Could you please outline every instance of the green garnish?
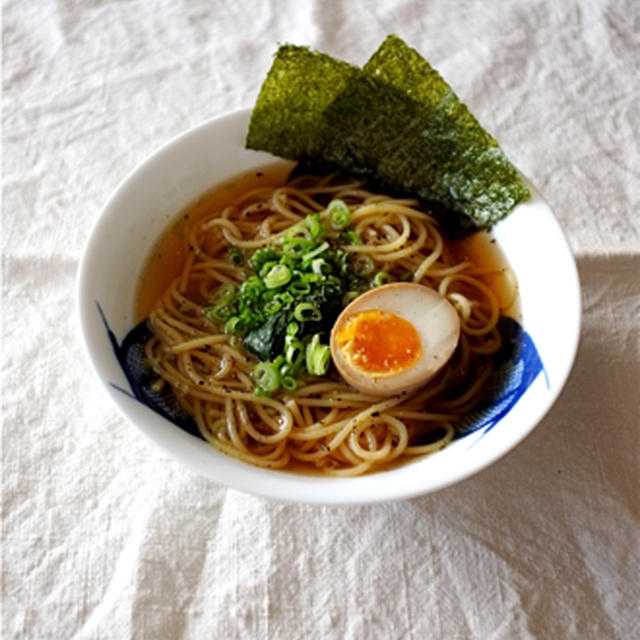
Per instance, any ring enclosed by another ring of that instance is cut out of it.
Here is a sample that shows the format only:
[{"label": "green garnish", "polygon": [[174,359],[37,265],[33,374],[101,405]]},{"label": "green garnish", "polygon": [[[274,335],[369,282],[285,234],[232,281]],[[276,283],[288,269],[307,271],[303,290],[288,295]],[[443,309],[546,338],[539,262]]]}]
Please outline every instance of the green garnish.
[{"label": "green garnish", "polygon": [[244,256],[242,251],[236,246],[232,245],[227,250],[229,260],[233,264],[237,266],[241,266],[244,262]]},{"label": "green garnish", "polygon": [[363,253],[361,254],[355,254],[352,260],[353,267],[355,272],[359,275],[364,276],[368,276],[374,271],[375,267],[375,263],[373,259],[368,255]]},{"label": "green garnish", "polygon": [[327,209],[327,216],[330,227],[334,230],[341,230],[348,226],[351,220],[351,213],[349,208],[345,202],[339,199],[334,199],[329,205]]},{"label": "green garnish", "polygon": [[320,334],[315,334],[307,345],[306,350],[306,365],[307,369],[311,375],[320,376],[325,375],[328,371],[330,360],[330,350],[329,346],[320,342]]},{"label": "green garnish", "polygon": [[276,264],[271,267],[264,277],[264,283],[267,288],[271,289],[279,287],[284,285],[291,280],[292,276],[291,270],[284,264]]},{"label": "green garnish", "polygon": [[317,321],[322,318],[322,313],[316,306],[309,302],[302,302],[297,305],[294,310],[294,316],[297,321],[301,322],[305,322],[310,320]]},{"label": "green garnish", "polygon": [[[310,215],[292,227],[270,247],[259,249],[244,257],[250,274],[242,285],[221,285],[205,314],[214,323],[224,325],[225,333],[242,340],[243,345],[260,359],[252,375],[258,394],[268,396],[279,390],[294,391],[306,375],[325,375],[330,364],[330,350],[326,342],[334,322],[344,306],[344,299],[354,297],[373,286],[373,282],[356,268],[363,260],[362,256],[345,252],[340,246],[349,243],[351,212],[347,204],[333,199],[323,212]],[[373,260],[367,276],[373,277]]]},{"label": "green garnish", "polygon": [[350,174],[368,179],[382,188],[415,196],[423,201],[436,202],[457,214],[457,226],[490,227],[529,197],[528,189],[493,137],[485,131],[451,88],[423,57],[395,36],[389,36],[362,69],[301,47],[286,45],[278,50],[252,113],[246,146],[310,164],[337,167]]},{"label": "green garnish", "polygon": [[280,376],[275,363],[260,362],[255,367],[252,373],[252,377],[258,388],[267,393],[272,393],[280,387]]},{"label": "green garnish", "polygon": [[393,277],[385,271],[378,271],[375,275],[372,281],[372,287],[378,287],[388,283],[393,282]]}]

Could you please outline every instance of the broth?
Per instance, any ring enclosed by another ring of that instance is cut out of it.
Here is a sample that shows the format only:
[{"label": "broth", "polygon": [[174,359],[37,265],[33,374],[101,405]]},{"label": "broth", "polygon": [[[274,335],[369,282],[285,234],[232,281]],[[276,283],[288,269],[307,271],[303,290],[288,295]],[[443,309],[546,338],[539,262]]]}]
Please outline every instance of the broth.
[{"label": "broth", "polygon": [[188,227],[213,211],[221,210],[244,192],[257,188],[276,186],[285,182],[291,168],[290,164],[279,163],[269,165],[235,177],[215,187],[201,196],[183,210],[169,226],[156,242],[147,260],[138,284],[134,315],[137,324],[148,316],[156,301],[182,271],[189,252],[188,239]]},{"label": "broth", "polygon": [[[187,227],[213,211],[222,209],[244,192],[255,188],[276,186],[285,183],[292,166],[281,162],[268,165],[235,177],[213,188],[185,208],[156,242],[140,276],[135,303],[135,315],[136,323],[146,318],[157,300],[182,270],[189,252]],[[448,248],[459,261],[470,260],[487,273],[479,277],[493,292],[500,302],[501,313],[519,321],[518,297],[511,294],[515,277],[490,232],[479,231],[465,237],[448,242]]]}]

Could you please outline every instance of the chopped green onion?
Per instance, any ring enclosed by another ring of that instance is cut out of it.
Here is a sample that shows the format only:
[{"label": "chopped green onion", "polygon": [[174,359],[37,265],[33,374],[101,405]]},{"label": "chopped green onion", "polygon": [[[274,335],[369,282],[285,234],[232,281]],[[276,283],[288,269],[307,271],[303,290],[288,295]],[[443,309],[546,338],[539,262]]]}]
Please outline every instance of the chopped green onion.
[{"label": "chopped green onion", "polygon": [[414,273],[410,271],[406,271],[399,279],[400,281],[404,282],[413,280],[414,274]]},{"label": "chopped green onion", "polygon": [[277,261],[269,260],[264,263],[261,268],[259,274],[261,278],[264,278],[269,272],[273,267],[279,264]]},{"label": "chopped green onion", "polygon": [[294,391],[298,388],[298,383],[294,376],[290,375],[286,375],[281,378],[281,387],[287,391]]},{"label": "chopped green onion", "polygon": [[330,266],[324,258],[314,258],[311,263],[311,269],[314,274],[322,276],[326,271],[330,272],[331,268]]},{"label": "chopped green onion", "polygon": [[311,375],[320,376],[325,375],[328,371],[330,360],[330,349],[328,345],[320,343],[320,333],[315,333],[306,348],[306,366],[307,370]]},{"label": "chopped green onion", "polygon": [[326,211],[329,225],[333,230],[341,230],[348,226],[351,220],[351,212],[347,204],[343,200],[337,199],[333,199],[329,204]]},{"label": "chopped green onion", "polygon": [[339,249],[334,252],[334,259],[339,270],[340,274],[345,275],[350,271],[349,254],[343,250]]},{"label": "chopped green onion", "polygon": [[287,325],[286,330],[286,335],[289,336],[294,336],[298,333],[299,329],[299,325],[295,322],[291,322]]},{"label": "chopped green onion", "polygon": [[226,334],[231,335],[237,335],[242,333],[242,326],[241,319],[237,316],[233,316],[227,320],[224,330]]},{"label": "chopped green onion", "polygon": [[275,297],[274,299],[278,300],[279,301],[285,306],[293,302],[294,298],[293,297],[289,292],[285,291],[281,292],[278,292]]},{"label": "chopped green onion", "polygon": [[287,362],[284,362],[278,369],[281,378],[284,376],[289,375],[293,375],[293,368],[291,364]]},{"label": "chopped green onion", "polygon": [[239,316],[241,321],[243,325],[247,327],[252,326],[264,320],[263,315],[261,311],[255,309],[247,308],[243,308],[240,312]]},{"label": "chopped green onion", "polygon": [[286,265],[278,264],[271,268],[264,278],[264,283],[267,288],[274,288],[282,286],[286,284],[290,281],[292,276],[291,271]]},{"label": "chopped green onion", "polygon": [[234,245],[230,245],[227,250],[228,257],[231,263],[237,266],[243,265],[244,261],[244,255],[242,251],[238,247]]},{"label": "chopped green onion", "polygon": [[251,276],[243,283],[240,289],[242,296],[249,300],[254,300],[258,298],[264,289],[264,284],[260,278],[256,276]]},{"label": "chopped green onion", "polygon": [[302,365],[305,358],[305,348],[303,343],[299,340],[291,336],[287,336],[287,340],[285,350],[285,359],[287,364],[290,365],[291,369],[297,371]]},{"label": "chopped green onion", "polygon": [[279,254],[274,250],[268,247],[256,250],[251,257],[249,261],[249,265],[256,273],[260,272],[262,267],[265,262],[277,260],[279,258]]},{"label": "chopped green onion", "polygon": [[330,247],[329,243],[325,241],[317,247],[311,251],[307,253],[302,257],[303,263],[309,262],[314,258],[325,251]]},{"label": "chopped green onion", "polygon": [[[319,274],[306,272],[302,274],[302,279],[304,282],[312,284],[317,283],[323,280],[323,276]],[[322,260],[321,258],[317,260]]]},{"label": "chopped green onion", "polygon": [[304,220],[289,228],[282,238],[283,249],[285,254],[299,256],[304,254],[307,250],[313,246],[313,242],[311,233]]},{"label": "chopped green onion", "polygon": [[318,321],[322,318],[322,314],[316,306],[308,302],[301,302],[294,308],[294,318],[300,322],[310,321]]},{"label": "chopped green onion", "polygon": [[361,245],[362,241],[359,235],[353,230],[347,230],[344,234],[349,244],[354,245]]},{"label": "chopped green onion", "polygon": [[327,275],[329,276],[325,276],[324,282],[328,285],[335,286],[333,285],[340,287],[341,285],[341,280],[337,276],[331,275]]},{"label": "chopped green onion", "polygon": [[351,263],[353,269],[356,274],[362,276],[366,276],[372,273],[375,268],[375,263],[373,259],[368,255],[364,254],[356,254],[352,259]]},{"label": "chopped green onion", "polygon": [[285,241],[283,244],[283,248],[285,255],[298,258],[304,255],[309,249],[313,247],[313,243],[306,239],[297,237],[295,237]]},{"label": "chopped green onion", "polygon": [[210,306],[206,307],[204,311],[208,319],[217,324],[225,323],[234,313],[234,307],[230,304],[224,301],[222,301]]},{"label": "chopped green onion", "polygon": [[277,368],[274,363],[264,362],[260,362],[255,367],[253,371],[252,376],[258,388],[267,393],[272,393],[280,387],[280,377]]},{"label": "chopped green onion", "polygon": [[389,283],[393,281],[393,279],[391,275],[384,271],[379,271],[374,277],[371,284],[372,287],[377,287]]},{"label": "chopped green onion", "polygon": [[214,300],[217,303],[222,303],[227,304],[232,301],[236,293],[237,289],[236,285],[229,283],[225,283],[219,287],[216,293]]},{"label": "chopped green onion", "polygon": [[286,232],[284,238],[286,240],[291,240],[295,238],[302,238],[307,240],[311,239],[311,233],[305,220],[301,220],[301,221],[290,227]]},{"label": "chopped green onion", "polygon": [[264,311],[267,315],[272,315],[278,312],[282,307],[282,303],[278,298],[273,298],[273,299],[266,301],[263,307]]},{"label": "chopped green onion", "polygon": [[289,293],[293,296],[297,297],[308,294],[312,290],[309,282],[298,277],[294,280],[292,280],[288,288]]},{"label": "chopped green onion", "polygon": [[305,220],[305,224],[309,231],[312,239],[318,240],[325,236],[326,232],[325,228],[320,221],[320,214],[317,213],[306,216]]}]

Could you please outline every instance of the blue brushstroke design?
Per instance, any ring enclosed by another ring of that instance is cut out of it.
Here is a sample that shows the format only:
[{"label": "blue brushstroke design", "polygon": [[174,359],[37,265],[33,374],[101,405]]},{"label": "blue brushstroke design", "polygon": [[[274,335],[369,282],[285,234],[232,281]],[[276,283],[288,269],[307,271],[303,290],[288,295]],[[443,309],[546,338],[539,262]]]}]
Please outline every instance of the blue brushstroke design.
[{"label": "blue brushstroke design", "polygon": [[126,335],[121,344],[111,329],[100,304],[95,302],[100,315],[116,358],[131,388],[130,392],[111,381],[111,386],[126,395],[135,399],[173,423],[188,433],[198,438],[203,439],[194,420],[179,403],[169,384],[165,384],[157,391],[152,388],[158,377],[147,362],[145,354],[145,345],[153,335],[146,320],[138,324]]},{"label": "blue brushstroke design", "polygon": [[[501,317],[498,326],[503,344],[497,355],[497,367],[487,384],[483,399],[475,409],[457,424],[457,439],[482,431],[477,441],[496,426],[509,412],[541,372],[545,375],[546,387],[550,388],[549,380],[534,342],[517,321],[507,317]],[[158,392],[152,387],[158,378],[146,360],[145,345],[152,336],[146,320],[134,327],[120,344],[111,329],[100,304],[95,302],[116,358],[131,388],[130,392],[112,382],[112,387],[137,400],[190,434],[202,440],[195,421],[180,405],[169,385],[165,384]]]},{"label": "blue brushstroke design", "polygon": [[482,401],[456,425],[458,438],[464,437],[482,430],[481,437],[493,429],[509,412],[540,374],[544,375],[547,388],[550,388],[549,379],[536,347],[530,335],[524,331],[519,323],[509,317],[501,317],[498,326],[503,342],[503,346],[498,354],[497,367],[487,383]]}]

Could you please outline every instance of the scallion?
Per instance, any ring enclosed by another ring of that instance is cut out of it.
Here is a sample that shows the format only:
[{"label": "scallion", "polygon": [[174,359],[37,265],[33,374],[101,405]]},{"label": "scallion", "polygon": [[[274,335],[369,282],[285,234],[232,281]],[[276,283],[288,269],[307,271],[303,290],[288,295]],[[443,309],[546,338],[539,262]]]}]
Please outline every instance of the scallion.
[{"label": "scallion", "polygon": [[236,294],[237,288],[234,284],[230,283],[225,283],[219,287],[216,293],[214,300],[217,303],[227,304],[231,302]]},{"label": "scallion", "polygon": [[356,290],[352,290],[345,293],[342,299],[342,303],[344,307],[345,306],[359,296],[361,292],[355,291]]},{"label": "scallion", "polygon": [[273,299],[266,301],[263,307],[265,314],[272,315],[278,312],[282,307],[282,303],[278,298],[273,298]]},{"label": "scallion", "polygon": [[252,376],[258,388],[267,393],[272,393],[278,390],[280,386],[280,375],[274,363],[268,362],[260,362],[255,367],[252,373]]},{"label": "scallion", "polygon": [[221,301],[205,308],[205,314],[209,320],[210,320],[214,323],[219,324],[224,323],[231,318],[234,313],[234,308],[231,304],[224,301]]},{"label": "scallion", "polygon": [[308,302],[301,302],[294,308],[294,318],[300,322],[313,321],[318,321],[322,318],[322,314],[316,306]]},{"label": "scallion", "polygon": [[240,318],[237,316],[233,316],[228,319],[225,325],[224,329],[226,334],[231,335],[238,335],[242,333],[242,324]]},{"label": "scallion", "polygon": [[348,226],[351,221],[351,212],[347,204],[343,200],[337,199],[333,199],[329,204],[326,210],[329,226],[334,230],[338,231],[343,229]]},{"label": "scallion", "polygon": [[319,240],[323,238],[326,234],[326,229],[322,224],[320,220],[320,214],[310,214],[305,219],[305,224],[310,233],[311,238],[315,240]]},{"label": "scallion", "polygon": [[311,263],[312,259],[318,256],[329,248],[329,243],[325,241],[321,244],[311,251],[305,254],[302,258],[303,263]]},{"label": "scallion", "polygon": [[291,281],[289,285],[288,290],[291,295],[295,297],[299,297],[308,294],[311,290],[310,283],[301,277],[297,277]]},{"label": "scallion", "polygon": [[350,229],[350,230],[346,231],[346,237],[350,245],[360,245],[362,244],[362,240],[360,237],[354,230]]},{"label": "scallion", "polygon": [[369,255],[360,253],[353,256],[351,263],[354,271],[357,275],[364,276],[370,275],[374,271],[375,267],[375,263],[373,259]]},{"label": "scallion", "polygon": [[311,263],[311,269],[314,274],[321,276],[325,274],[326,272],[330,272],[331,268],[327,261],[323,258],[314,258]]},{"label": "scallion", "polygon": [[257,300],[261,293],[264,289],[264,283],[259,277],[255,276],[251,276],[243,283],[240,289],[243,298],[250,300]]},{"label": "scallion", "polygon": [[281,380],[281,385],[283,389],[290,392],[295,391],[298,387],[298,383],[295,377],[291,375],[284,375]]},{"label": "scallion", "polygon": [[391,275],[384,271],[379,271],[374,277],[371,283],[371,287],[378,287],[393,281],[393,279]]},{"label": "scallion", "polygon": [[269,261],[264,262],[259,272],[259,274],[261,278],[265,278],[266,276],[270,271],[273,267],[279,264],[277,261],[273,260],[269,260]]},{"label": "scallion", "polygon": [[302,365],[305,358],[305,348],[303,343],[299,340],[291,336],[287,336],[285,350],[285,359],[287,364],[291,367],[292,371],[297,372]]},{"label": "scallion", "polygon": [[242,251],[238,247],[234,245],[229,245],[227,252],[230,262],[236,266],[241,266],[244,262],[244,255]]},{"label": "scallion", "polygon": [[322,376],[326,374],[328,370],[330,361],[330,346],[320,343],[320,334],[316,333],[307,345],[306,350],[305,359],[307,371],[312,375],[318,376]]},{"label": "scallion", "polygon": [[271,268],[264,278],[264,283],[266,287],[271,289],[283,286],[291,280],[292,274],[290,268],[283,264],[277,264]]},{"label": "scallion", "polygon": [[256,250],[251,257],[249,261],[249,265],[254,272],[259,273],[265,262],[272,261],[277,261],[279,257],[278,253],[272,249],[267,247]]}]

